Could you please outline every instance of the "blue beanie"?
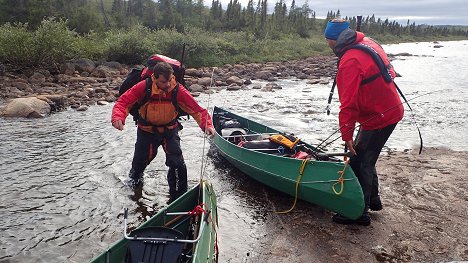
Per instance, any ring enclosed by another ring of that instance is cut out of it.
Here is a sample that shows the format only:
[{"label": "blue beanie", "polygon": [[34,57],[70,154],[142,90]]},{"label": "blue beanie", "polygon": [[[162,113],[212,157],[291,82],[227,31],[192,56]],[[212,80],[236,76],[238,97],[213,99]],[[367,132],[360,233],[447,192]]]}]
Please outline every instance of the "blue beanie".
[{"label": "blue beanie", "polygon": [[350,22],[348,21],[333,21],[331,20],[327,22],[327,25],[324,34],[326,39],[335,40],[337,40],[341,32],[350,27]]}]

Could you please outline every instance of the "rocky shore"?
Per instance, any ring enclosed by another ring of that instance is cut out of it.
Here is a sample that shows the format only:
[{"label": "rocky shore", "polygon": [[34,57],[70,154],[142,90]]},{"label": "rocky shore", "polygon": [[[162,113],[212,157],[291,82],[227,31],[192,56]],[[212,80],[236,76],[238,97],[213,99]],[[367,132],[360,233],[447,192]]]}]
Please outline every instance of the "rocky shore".
[{"label": "rocky shore", "polygon": [[[55,73],[44,69],[25,69],[16,73],[6,72],[0,72],[0,116],[9,117],[43,117],[50,113],[66,109],[70,107],[82,112],[92,105],[102,105],[115,101],[118,97],[118,89],[132,67],[115,62],[95,62],[88,59],[78,59],[61,65],[59,71]],[[301,60],[295,60],[283,62],[252,63],[246,64],[224,65],[223,67],[187,68],[185,76],[187,87],[193,95],[197,96],[201,93],[208,93],[223,89],[234,90],[246,89],[253,80],[263,80],[269,82],[265,85],[255,85],[251,88],[261,89],[265,91],[271,91],[280,87],[274,83],[279,79],[293,78],[307,79],[310,84],[321,83],[327,84],[336,72],[336,58],[331,56],[316,56]]]}]

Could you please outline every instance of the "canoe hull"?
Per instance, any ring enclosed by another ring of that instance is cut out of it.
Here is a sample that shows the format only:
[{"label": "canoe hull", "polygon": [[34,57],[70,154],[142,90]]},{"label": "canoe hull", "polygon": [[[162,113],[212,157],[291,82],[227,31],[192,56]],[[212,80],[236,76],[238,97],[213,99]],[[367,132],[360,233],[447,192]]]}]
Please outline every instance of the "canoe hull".
[{"label": "canoe hull", "polygon": [[[308,202],[313,203],[343,215],[354,220],[362,214],[364,207],[363,194],[359,183],[351,168],[340,161],[317,161],[311,160],[306,163],[298,188],[298,198]],[[296,183],[298,179],[302,161],[297,159],[284,157],[268,154],[238,146],[230,142],[217,133],[214,137],[214,144],[218,149],[223,157],[227,159],[231,164],[254,179],[275,189],[295,197]],[[222,109],[215,107],[213,115],[214,117],[215,127],[218,113],[227,118],[233,118],[239,121],[243,127],[248,127],[249,132],[262,133],[274,133],[278,131]],[[343,177],[343,190],[341,194],[336,194],[335,191],[340,193],[341,185],[338,181],[340,177],[338,172],[345,170]]]}]

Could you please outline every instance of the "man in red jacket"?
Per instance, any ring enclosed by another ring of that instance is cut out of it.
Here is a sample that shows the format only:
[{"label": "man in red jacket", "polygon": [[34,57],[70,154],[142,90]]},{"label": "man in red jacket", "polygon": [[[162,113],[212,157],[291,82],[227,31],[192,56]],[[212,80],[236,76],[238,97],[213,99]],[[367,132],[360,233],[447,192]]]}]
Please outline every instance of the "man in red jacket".
[{"label": "man in red jacket", "polygon": [[166,164],[169,168],[167,177],[171,202],[187,191],[187,170],[183,157],[178,133],[180,125],[177,119],[178,114],[176,105],[173,104],[172,96],[177,86],[176,101],[179,108],[192,116],[202,130],[209,135],[215,135],[212,120],[206,109],[202,108],[182,85],[176,82],[171,65],[165,62],[155,64],[151,78],[151,95],[147,99],[146,80],[141,81],[120,96],[112,110],[112,126],[119,130],[123,130],[126,119],[132,106],[137,102],[144,103],[139,109],[137,136],[135,151],[129,176],[129,183],[131,187],[141,184],[144,170],[156,156],[158,148],[162,145],[166,155]]},{"label": "man in red jacket", "polygon": [[[338,214],[332,217],[334,222],[342,224],[350,224],[369,225],[371,221],[367,210],[380,211],[382,207],[378,188],[379,184],[375,165],[382,149],[398,122],[403,118],[404,110],[402,105],[393,80],[396,74],[381,46],[373,40],[367,37],[362,33],[350,29],[348,21],[336,19],[328,22],[325,31],[325,37],[330,47],[339,59],[336,81],[340,103],[339,122],[342,140],[354,156],[350,158],[350,164],[360,183],[364,194],[365,208],[361,217],[356,220],[352,220]],[[353,133],[358,121],[360,128],[353,142]],[[383,71],[376,61],[379,56],[384,67]]]}]

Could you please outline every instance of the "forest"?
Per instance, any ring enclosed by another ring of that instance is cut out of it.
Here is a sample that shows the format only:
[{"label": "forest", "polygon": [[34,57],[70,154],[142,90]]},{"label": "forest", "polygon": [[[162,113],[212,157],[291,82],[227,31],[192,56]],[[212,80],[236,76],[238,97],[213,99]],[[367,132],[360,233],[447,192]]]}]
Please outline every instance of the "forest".
[{"label": "forest", "polygon": [[[323,37],[323,30],[328,19],[339,17],[349,20],[352,28],[356,28],[356,17],[349,17],[339,11],[329,11],[324,19],[318,19],[312,5],[307,2],[299,7],[294,0],[289,6],[282,0],[274,3],[274,9],[269,13],[267,0],[250,0],[245,8],[236,0],[231,0],[224,10],[219,0],[206,3],[202,0],[7,0],[0,0],[0,63],[17,68],[28,66],[49,66],[78,57],[85,57],[97,60],[114,60],[128,64],[141,64],[150,53],[161,53],[178,58],[180,54],[183,43],[187,43],[187,63],[193,67],[221,65],[227,63],[277,61],[302,58],[317,54],[330,54]],[[468,35],[468,27],[418,25],[408,20],[406,25],[369,15],[363,17],[361,31],[382,43],[421,41],[466,39]]]}]

